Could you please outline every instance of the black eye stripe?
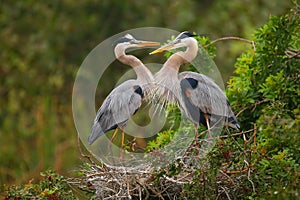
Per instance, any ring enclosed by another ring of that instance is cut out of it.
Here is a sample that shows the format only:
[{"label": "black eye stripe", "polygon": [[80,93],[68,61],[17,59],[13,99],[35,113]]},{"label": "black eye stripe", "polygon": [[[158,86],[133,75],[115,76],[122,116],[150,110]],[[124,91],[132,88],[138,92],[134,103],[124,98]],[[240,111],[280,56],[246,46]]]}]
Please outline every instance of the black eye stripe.
[{"label": "black eye stripe", "polygon": [[127,42],[131,42],[133,39],[125,37],[122,37],[118,39],[111,45],[114,47],[119,44]]},{"label": "black eye stripe", "polygon": [[178,35],[177,39],[183,39],[188,37],[192,37],[197,36],[195,34],[185,31],[186,32],[182,32],[182,33]]},{"label": "black eye stripe", "polygon": [[119,38],[119,39],[115,41],[115,44],[117,44],[131,41],[133,39],[125,38],[127,37],[123,37]]}]

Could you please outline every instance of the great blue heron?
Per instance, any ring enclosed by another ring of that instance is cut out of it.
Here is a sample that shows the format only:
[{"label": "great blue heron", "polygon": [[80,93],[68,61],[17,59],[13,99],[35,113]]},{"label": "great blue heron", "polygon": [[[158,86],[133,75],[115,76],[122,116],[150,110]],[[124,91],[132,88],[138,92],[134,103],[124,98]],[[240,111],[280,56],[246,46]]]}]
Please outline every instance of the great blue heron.
[{"label": "great blue heron", "polygon": [[[128,80],[124,82],[111,91],[111,92],[106,98],[97,112],[91,132],[88,138],[88,142],[90,145],[99,137],[111,130],[115,130],[111,139],[111,143],[112,142],[119,128],[124,129],[128,121],[135,113],[141,106],[144,95],[149,84],[153,82],[153,75],[148,69],[139,59],[132,55],[127,55],[125,51],[129,48],[138,47],[154,46],[158,46],[160,44],[157,42],[152,42],[148,41],[136,40],[132,35],[128,34],[118,39],[115,44],[116,44],[114,51],[116,58],[121,62],[132,67],[137,75],[137,79]],[[122,146],[124,142],[124,133],[122,130]]]},{"label": "great blue heron", "polygon": [[198,135],[198,125],[201,124],[207,127],[209,132],[211,127],[223,120],[226,124],[236,129],[240,128],[236,118],[230,107],[229,102],[223,91],[220,88],[212,79],[202,74],[191,72],[183,72],[178,75],[181,64],[190,62],[197,56],[198,48],[198,43],[193,34],[188,32],[182,32],[171,42],[157,49],[149,54],[153,54],[182,47],[186,47],[188,49],[173,54],[164,64],[160,71],[155,74],[154,78],[154,82],[156,86],[155,93],[154,95],[164,99],[162,101],[173,102],[177,102],[181,110],[187,117],[190,120],[194,123],[196,136]]}]

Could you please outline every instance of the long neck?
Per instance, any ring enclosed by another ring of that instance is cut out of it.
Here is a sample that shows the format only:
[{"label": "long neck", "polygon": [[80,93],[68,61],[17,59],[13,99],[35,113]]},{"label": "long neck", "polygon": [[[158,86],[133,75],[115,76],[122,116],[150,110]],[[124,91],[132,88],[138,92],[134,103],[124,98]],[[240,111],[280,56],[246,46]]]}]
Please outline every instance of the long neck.
[{"label": "long neck", "polygon": [[161,97],[167,101],[170,102],[178,101],[181,95],[180,94],[180,84],[178,78],[178,72],[181,65],[182,64],[187,62],[191,62],[196,56],[198,51],[198,45],[197,41],[193,38],[186,40],[186,42],[187,48],[185,52],[178,52],[172,55],[164,64],[160,71],[155,74],[154,80],[157,88],[156,89],[157,96]]},{"label": "long neck", "polygon": [[139,59],[132,55],[128,55],[125,53],[126,47],[122,46],[117,46],[115,49],[115,54],[117,59],[124,64],[131,66],[134,70],[137,75],[137,80],[141,83],[148,83],[153,81],[153,77],[151,72],[150,71]]},{"label": "long neck", "polygon": [[164,65],[164,67],[172,68],[176,70],[178,72],[181,65],[181,64],[190,62],[197,56],[198,48],[198,43],[194,38],[190,38],[185,41],[187,47],[186,51],[183,52],[181,51],[174,54],[168,59]]}]

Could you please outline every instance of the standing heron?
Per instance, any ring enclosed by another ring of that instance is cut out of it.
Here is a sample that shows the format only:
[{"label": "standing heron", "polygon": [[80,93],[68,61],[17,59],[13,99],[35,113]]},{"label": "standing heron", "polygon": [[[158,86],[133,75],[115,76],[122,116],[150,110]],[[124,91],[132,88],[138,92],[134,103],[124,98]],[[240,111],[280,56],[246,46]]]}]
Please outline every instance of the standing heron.
[{"label": "standing heron", "polygon": [[198,137],[198,125],[201,124],[207,127],[209,133],[211,127],[214,126],[223,121],[227,125],[236,129],[240,128],[236,118],[230,107],[229,102],[225,94],[215,82],[205,75],[193,72],[183,72],[178,74],[181,64],[190,62],[197,56],[198,50],[198,42],[194,37],[195,35],[188,32],[182,32],[171,42],[151,52],[150,54],[154,54],[168,50],[175,49],[182,47],[186,47],[186,50],[175,53],[166,61],[160,71],[155,74],[154,78],[154,82],[156,85],[155,94],[165,102],[177,102],[181,111],[186,115],[188,119],[194,123],[196,136]]},{"label": "standing heron", "polygon": [[114,51],[115,55],[118,60],[124,64],[131,66],[137,75],[137,79],[131,79],[124,82],[111,91],[111,92],[106,98],[99,109],[94,120],[91,132],[88,138],[88,142],[90,145],[99,137],[111,130],[115,130],[112,136],[111,141],[112,142],[119,128],[123,129],[122,130],[122,146],[124,142],[124,129],[128,121],[136,112],[140,107],[145,94],[146,94],[150,84],[152,84],[153,80],[153,75],[149,70],[139,59],[132,55],[127,55],[125,51],[129,48],[138,47],[157,46],[160,44],[157,42],[152,42],[148,41],[136,40],[132,35],[128,34],[123,37],[119,38],[115,43],[116,45]]}]

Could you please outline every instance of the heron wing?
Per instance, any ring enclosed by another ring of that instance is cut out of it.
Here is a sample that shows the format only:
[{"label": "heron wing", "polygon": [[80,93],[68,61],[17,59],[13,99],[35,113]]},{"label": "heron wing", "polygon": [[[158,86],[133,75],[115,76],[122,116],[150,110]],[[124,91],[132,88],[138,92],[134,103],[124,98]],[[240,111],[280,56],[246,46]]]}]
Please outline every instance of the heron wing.
[{"label": "heron wing", "polygon": [[[193,72],[183,72],[179,74],[179,78],[182,92],[183,100],[185,102],[185,106],[188,107],[192,105],[200,110],[199,118],[202,119],[201,114],[205,113],[207,114],[226,118],[237,123],[234,114],[231,109],[227,98],[225,94],[215,82],[210,78],[202,74],[197,73]],[[186,108],[190,111],[191,109]]]},{"label": "heron wing", "polygon": [[99,137],[108,131],[117,128],[118,126],[123,127],[125,126],[127,122],[134,113],[138,110],[142,103],[143,92],[141,88],[136,80],[128,80],[117,87],[108,95],[99,109],[96,115],[92,129],[91,133],[88,139],[89,144],[91,144]]}]

